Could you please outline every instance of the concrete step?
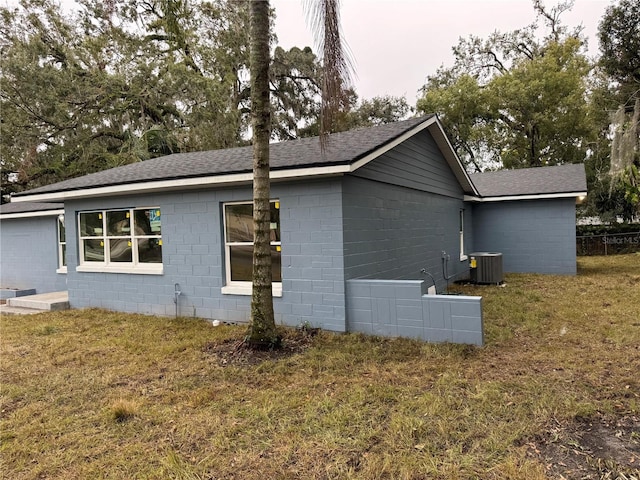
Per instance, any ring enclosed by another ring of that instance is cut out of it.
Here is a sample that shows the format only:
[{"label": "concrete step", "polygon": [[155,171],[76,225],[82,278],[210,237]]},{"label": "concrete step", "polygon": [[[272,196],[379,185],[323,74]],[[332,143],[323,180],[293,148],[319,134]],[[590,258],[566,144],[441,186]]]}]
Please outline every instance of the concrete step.
[{"label": "concrete step", "polygon": [[0,306],[0,316],[5,315],[29,315],[43,313],[46,311],[28,308],[20,307],[14,307],[4,304]]},{"label": "concrete step", "polygon": [[68,292],[64,291],[62,292],[55,292],[18,297],[11,298],[7,299],[7,307],[18,308],[32,309],[38,311],[56,311],[69,309]]}]

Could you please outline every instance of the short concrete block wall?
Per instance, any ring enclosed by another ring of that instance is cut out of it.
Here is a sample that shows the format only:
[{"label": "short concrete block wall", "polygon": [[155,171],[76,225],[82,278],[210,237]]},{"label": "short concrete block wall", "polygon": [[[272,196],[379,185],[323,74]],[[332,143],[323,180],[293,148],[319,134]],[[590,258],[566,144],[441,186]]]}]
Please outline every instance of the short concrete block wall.
[{"label": "short concrete block wall", "polygon": [[2,288],[0,291],[0,299],[6,299],[36,294],[36,289],[18,289]]},{"label": "short concrete block wall", "polygon": [[483,325],[481,297],[450,295],[427,295],[425,282],[420,280],[378,280],[356,279],[347,281],[346,286],[347,316],[347,331],[384,336],[413,338],[435,343],[446,342],[465,344],[483,345]]}]

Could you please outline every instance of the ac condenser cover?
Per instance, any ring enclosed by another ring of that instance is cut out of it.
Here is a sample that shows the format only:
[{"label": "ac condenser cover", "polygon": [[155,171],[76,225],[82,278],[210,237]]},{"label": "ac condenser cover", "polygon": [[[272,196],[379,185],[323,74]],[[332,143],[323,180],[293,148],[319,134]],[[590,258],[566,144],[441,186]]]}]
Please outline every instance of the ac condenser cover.
[{"label": "ac condenser cover", "polygon": [[499,284],[503,283],[502,253],[490,252],[477,252],[469,254],[470,266],[470,276],[472,282],[482,284]]}]

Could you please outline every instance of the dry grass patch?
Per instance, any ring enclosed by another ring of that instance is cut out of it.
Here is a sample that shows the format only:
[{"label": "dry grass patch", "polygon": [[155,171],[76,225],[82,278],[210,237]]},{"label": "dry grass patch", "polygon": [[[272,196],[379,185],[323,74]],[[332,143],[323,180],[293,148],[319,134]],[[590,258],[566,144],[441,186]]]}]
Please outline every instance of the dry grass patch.
[{"label": "dry grass patch", "polygon": [[[0,473],[11,479],[53,478],[242,479],[286,478],[352,479],[484,479],[637,478],[637,418],[640,413],[640,255],[581,259],[579,276],[508,275],[506,287],[459,286],[466,293],[483,295],[487,343],[484,348],[424,344],[412,340],[287,331],[284,351],[252,354],[234,349],[244,327],[213,327],[208,322],[190,319],[170,319],[90,310],[1,318],[0,399]],[[610,450],[598,449],[589,432],[619,440]]]},{"label": "dry grass patch", "polygon": [[117,422],[124,422],[133,419],[138,413],[140,409],[140,401],[135,401],[123,399],[117,399],[110,407],[109,412],[111,417]]}]

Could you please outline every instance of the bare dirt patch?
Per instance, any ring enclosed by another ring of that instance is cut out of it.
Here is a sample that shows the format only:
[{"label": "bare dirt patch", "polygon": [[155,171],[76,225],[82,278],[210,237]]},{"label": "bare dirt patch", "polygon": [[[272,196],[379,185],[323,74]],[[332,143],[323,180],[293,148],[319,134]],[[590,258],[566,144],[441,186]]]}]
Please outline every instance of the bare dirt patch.
[{"label": "bare dirt patch", "polygon": [[570,425],[564,426],[558,424],[548,429],[545,435],[529,443],[530,454],[541,459],[546,466],[549,474],[553,478],[572,480],[640,480],[640,417],[629,415],[618,417],[598,416],[586,419],[579,419]]}]

